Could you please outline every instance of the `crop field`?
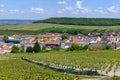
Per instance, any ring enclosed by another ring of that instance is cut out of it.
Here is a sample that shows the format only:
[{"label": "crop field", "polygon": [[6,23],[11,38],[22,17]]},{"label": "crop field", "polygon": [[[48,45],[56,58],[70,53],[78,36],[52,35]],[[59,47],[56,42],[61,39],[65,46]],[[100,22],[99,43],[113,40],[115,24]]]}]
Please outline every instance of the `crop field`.
[{"label": "crop field", "polygon": [[[64,52],[64,53],[62,52],[58,54],[57,53],[57,52],[53,54],[47,54],[41,55],[43,54],[39,55],[37,54],[34,56],[35,55],[31,56],[27,56],[30,58],[40,61],[44,61],[50,63],[48,64],[52,63],[56,64],[58,67],[58,65],[62,66],[66,66],[71,67],[77,69],[97,70],[100,74],[109,75],[107,76],[112,76],[116,75],[120,76],[120,55],[119,51],[92,51],[90,52]],[[36,56],[37,55],[39,56]]]},{"label": "crop field", "polygon": [[45,31],[49,31],[49,29],[52,33],[52,31],[54,32],[58,32],[55,30],[63,30],[61,31],[65,30],[71,33],[71,29],[72,30],[77,33],[80,32],[80,33],[93,32],[113,32],[111,31],[119,32],[120,30],[120,26],[86,26],[72,25],[67,25],[57,24],[43,23],[35,23],[33,24],[28,24],[14,25],[0,25],[0,35],[9,34],[37,34]]},{"label": "crop field", "polygon": [[70,28],[74,28],[83,29],[94,30],[98,29],[96,30],[113,30],[117,31],[120,30],[120,26],[86,26],[72,25],[65,25],[57,24],[43,23],[36,23],[34,24],[29,24],[15,25],[0,25],[0,30],[30,30],[31,32],[31,30],[35,31],[46,28],[59,27],[63,27],[67,28],[65,27]]},{"label": "crop field", "polygon": [[17,54],[17,55],[12,54],[10,55],[0,55],[1,56],[0,59],[1,57],[0,62],[0,80],[74,80],[74,78],[82,79],[80,78],[82,77],[78,76],[65,74],[54,71],[46,68],[46,69],[40,66],[29,63],[26,62],[21,60],[21,55]]},{"label": "crop field", "polygon": [[[54,51],[43,53],[38,53],[34,54],[30,53],[12,54],[6,54],[0,55],[0,79],[3,80],[78,80],[85,79],[98,80],[102,78],[102,79],[107,77],[113,77],[114,75],[119,76],[120,76],[119,70],[120,70],[120,53],[119,49],[118,51],[89,51],[65,52],[54,52]],[[20,58],[23,57],[29,58],[34,60],[46,62],[48,64],[55,64],[55,66],[64,67],[68,67],[76,69],[85,70],[94,70],[105,76],[93,76],[77,75],[65,73],[59,72],[55,70],[52,70],[48,68],[44,67],[31,63],[25,61]],[[104,80],[106,80],[105,78]]]}]

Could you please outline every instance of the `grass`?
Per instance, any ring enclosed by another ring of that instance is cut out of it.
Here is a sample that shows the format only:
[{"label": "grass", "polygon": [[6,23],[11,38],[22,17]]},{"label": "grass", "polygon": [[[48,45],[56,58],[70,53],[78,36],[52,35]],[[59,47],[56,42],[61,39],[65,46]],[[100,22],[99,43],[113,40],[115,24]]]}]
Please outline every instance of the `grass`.
[{"label": "grass", "polygon": [[73,28],[86,29],[93,30],[97,30],[95,29],[100,30],[120,30],[120,26],[85,26],[71,25],[64,25],[56,24],[42,23],[37,23],[33,24],[29,24],[15,25],[0,25],[0,30],[28,30],[32,31],[30,30],[35,31],[46,28],[58,27],[62,27]]},{"label": "grass", "polygon": [[14,25],[0,25],[0,35],[7,34],[37,34],[41,32],[41,30],[46,30],[56,28],[56,29],[59,28],[63,28],[68,29],[69,28],[74,29],[83,30],[82,33],[89,32],[98,32],[103,31],[101,32],[108,31],[112,31],[119,32],[120,30],[120,26],[86,26],[72,25],[65,25],[57,24],[43,23],[35,23],[33,24],[28,24]]},{"label": "grass", "polygon": [[[12,54],[8,54],[0,55],[0,79],[7,80],[75,80],[73,79],[77,78],[77,80],[81,80],[81,78],[95,78],[97,77],[89,76],[82,76],[84,77],[77,75],[71,75],[62,73],[46,68],[44,68],[34,64],[26,62],[21,60],[21,57],[25,57],[40,61],[43,61],[49,63],[54,63],[59,65],[70,66],[74,68],[89,68],[94,70],[96,66],[97,71],[98,70],[102,68],[100,67],[102,67],[106,68],[107,66],[106,65],[118,63],[120,63],[120,55],[119,50],[117,51],[85,51],[67,52],[55,52],[53,51],[45,53],[38,53],[34,54],[30,53]],[[117,66],[120,67],[120,64]]]}]

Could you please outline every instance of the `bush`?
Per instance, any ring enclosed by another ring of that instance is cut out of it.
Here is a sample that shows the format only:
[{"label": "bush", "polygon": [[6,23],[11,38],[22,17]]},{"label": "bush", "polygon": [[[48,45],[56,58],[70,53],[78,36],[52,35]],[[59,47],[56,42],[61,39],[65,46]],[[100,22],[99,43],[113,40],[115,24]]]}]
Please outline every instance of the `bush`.
[{"label": "bush", "polygon": [[67,49],[70,51],[77,51],[81,49],[81,47],[76,44],[72,44],[70,48]]},{"label": "bush", "polygon": [[30,45],[28,48],[27,46],[26,52],[31,53],[33,52],[33,49]]},{"label": "bush", "polygon": [[51,50],[60,51],[60,47],[54,46],[56,47],[51,48],[53,49]]},{"label": "bush", "polygon": [[37,40],[33,48],[33,50],[36,54],[37,53],[41,51],[41,48]]},{"label": "bush", "polygon": [[84,51],[85,50],[89,49],[89,47],[90,46],[86,45],[84,46],[83,47]]},{"label": "bush", "polygon": [[62,36],[62,40],[68,39],[69,38],[68,34],[64,33],[65,34],[62,34],[61,38]]},{"label": "bush", "polygon": [[42,48],[42,52],[47,52],[46,47],[44,45]]},{"label": "bush", "polygon": [[12,53],[19,53],[19,47],[15,45],[13,47],[12,45],[11,52]]},{"label": "bush", "polygon": [[110,50],[111,47],[108,45],[104,45],[106,46],[102,46],[102,50]]},{"label": "bush", "polygon": [[3,40],[7,40],[8,39],[8,35],[4,35],[3,38]]}]

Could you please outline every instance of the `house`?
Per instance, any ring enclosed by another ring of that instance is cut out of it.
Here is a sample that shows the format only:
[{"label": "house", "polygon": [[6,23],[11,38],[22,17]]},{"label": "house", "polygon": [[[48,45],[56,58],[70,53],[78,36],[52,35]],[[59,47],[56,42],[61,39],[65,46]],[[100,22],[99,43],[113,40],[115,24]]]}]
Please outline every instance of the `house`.
[{"label": "house", "polygon": [[111,41],[106,37],[108,36],[102,36],[101,39],[101,44],[106,45]]},{"label": "house", "polygon": [[47,46],[54,47],[55,46],[59,46],[61,44],[59,42],[55,42],[49,41],[51,42],[47,41],[49,42],[44,42],[44,45]]},{"label": "house", "polygon": [[11,46],[4,45],[1,49],[0,47],[0,53],[4,54],[5,53],[11,53]]},{"label": "house", "polygon": [[94,40],[91,42],[95,41],[97,43],[101,42],[101,37],[97,36],[98,37],[90,37],[90,39]]},{"label": "house", "polygon": [[111,36],[113,35],[107,37],[109,38],[106,38],[112,42],[120,42],[120,36]]},{"label": "house", "polygon": [[59,47],[60,46],[60,42],[47,41],[45,42],[40,42],[40,46],[42,47],[45,46],[47,50],[51,50],[51,48],[55,47]]},{"label": "house", "polygon": [[84,38],[83,42],[86,44],[91,44],[94,43],[92,44],[97,43],[96,41],[89,38]]},{"label": "house", "polygon": [[120,42],[116,42],[115,45],[115,49],[120,49]]},{"label": "house", "polygon": [[80,43],[78,42],[82,42],[82,37],[78,36],[75,36],[75,35],[71,37],[71,42],[75,44]]},{"label": "house", "polygon": [[60,48],[65,49],[69,48],[71,45],[71,43],[69,42],[61,42],[60,44]]}]

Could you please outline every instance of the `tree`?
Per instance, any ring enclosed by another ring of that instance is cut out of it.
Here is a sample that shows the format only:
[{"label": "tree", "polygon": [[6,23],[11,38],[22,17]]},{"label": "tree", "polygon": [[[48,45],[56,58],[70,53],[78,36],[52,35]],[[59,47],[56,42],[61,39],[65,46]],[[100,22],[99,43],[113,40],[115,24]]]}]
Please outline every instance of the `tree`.
[{"label": "tree", "polygon": [[37,53],[41,51],[41,48],[37,40],[35,44],[34,45],[33,50],[36,54]]},{"label": "tree", "polygon": [[108,45],[104,45],[103,47],[102,45],[102,50],[110,50],[111,47]]},{"label": "tree", "polygon": [[83,50],[87,50],[89,47],[90,46],[87,45],[83,46]]},{"label": "tree", "polygon": [[3,38],[3,40],[7,40],[8,39],[8,35],[4,35]]},{"label": "tree", "polygon": [[11,49],[11,53],[19,53],[19,47],[15,45],[13,45]]},{"label": "tree", "polygon": [[64,35],[63,33],[61,37],[62,39],[63,40],[68,39],[69,38],[68,34],[64,33]]},{"label": "tree", "polygon": [[33,49],[30,45],[28,48],[27,46],[26,52],[31,53],[33,52]]},{"label": "tree", "polygon": [[81,49],[81,47],[76,44],[72,44],[70,48],[68,48],[68,50],[73,51],[77,51]]}]

